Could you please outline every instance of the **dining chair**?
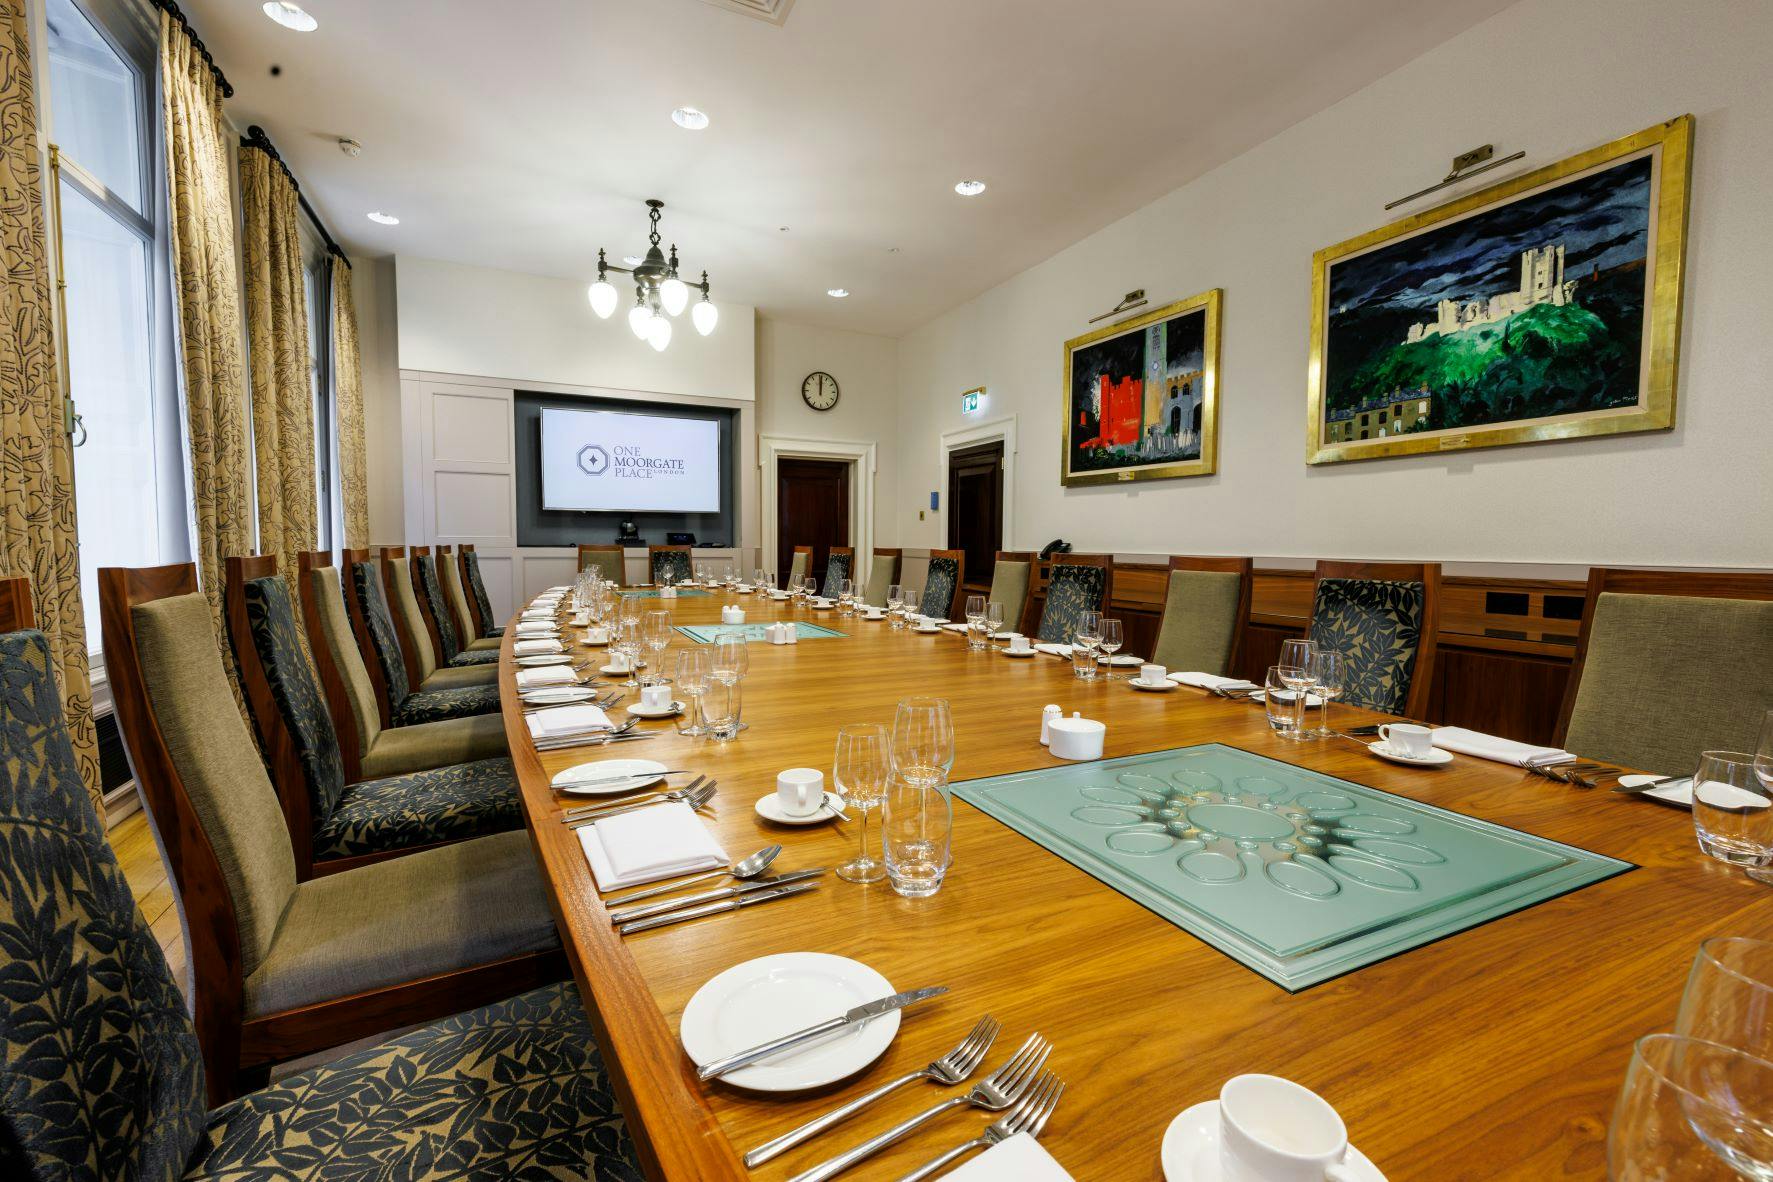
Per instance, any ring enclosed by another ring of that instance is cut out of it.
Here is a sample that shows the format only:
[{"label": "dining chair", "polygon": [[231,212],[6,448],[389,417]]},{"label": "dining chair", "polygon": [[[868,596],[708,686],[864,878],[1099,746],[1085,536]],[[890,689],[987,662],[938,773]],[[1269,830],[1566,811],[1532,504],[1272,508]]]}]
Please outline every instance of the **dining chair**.
[{"label": "dining chair", "polygon": [[242,1084],[262,1080],[270,1064],[346,1043],[406,1022],[430,1020],[562,979],[567,969],[526,832],[516,831],[479,837],[300,881],[281,805],[230,688],[207,599],[198,592],[193,564],[141,569],[103,568],[98,572],[104,650],[117,718],[133,775],[173,881],[192,969],[191,1006],[213,1103],[229,1099]]},{"label": "dining chair", "polygon": [[1340,653],[1346,670],[1342,699],[1354,705],[1426,721],[1437,654],[1440,574],[1439,563],[1321,561],[1317,563],[1309,637],[1315,646]]},{"label": "dining chair", "polygon": [[656,585],[661,584],[668,575],[674,584],[691,579],[693,574],[692,556],[693,547],[686,545],[648,545],[648,574],[650,582]]},{"label": "dining chair", "polygon": [[225,560],[225,612],[231,645],[252,724],[290,834],[298,881],[444,843],[523,827],[511,759],[504,756],[367,781],[348,782],[341,747],[318,679],[302,646],[301,632],[286,581],[277,571],[274,555],[248,557],[232,556]]},{"label": "dining chair", "polygon": [[[403,637],[397,634],[397,614],[390,609],[383,582],[384,573],[399,578],[404,568],[399,560],[385,560],[379,564],[372,560],[350,561],[356,552],[346,551],[348,565],[347,602],[354,634],[372,674],[378,694],[386,709],[383,715],[385,726],[402,727],[419,722],[495,713],[500,709],[495,667],[436,669],[427,641],[410,663]],[[422,681],[414,680],[409,669],[424,670],[429,664],[429,673]]]},{"label": "dining chair", "polygon": [[842,581],[853,578],[854,558],[855,552],[852,546],[831,546],[828,551],[828,558],[823,582],[822,595],[831,598],[838,596]]},{"label": "dining chair", "polygon": [[479,648],[463,647],[445,600],[437,560],[427,545],[410,548],[409,578],[439,669],[465,668],[498,663],[498,644],[484,645]]},{"label": "dining chair", "polygon": [[1694,572],[1593,568],[1589,574],[1585,603],[1569,685],[1561,705],[1556,744],[1585,757],[1666,774],[1691,774],[1702,750],[1752,750],[1773,698],[1773,574],[1746,572]]},{"label": "dining chair", "polygon": [[[923,616],[956,622],[960,619],[965,569],[965,551],[956,549],[931,551],[924,579],[923,595],[919,605],[919,611]],[[1006,606],[1005,620],[1013,619]]]},{"label": "dining chair", "polygon": [[601,578],[618,586],[626,584],[625,547],[618,544],[578,544],[578,571],[596,570]]},{"label": "dining chair", "polygon": [[886,607],[888,587],[901,582],[902,548],[887,548],[875,547],[873,553],[866,586],[863,592],[863,599],[866,604],[877,607]]},{"label": "dining chair", "polygon": [[1174,670],[1203,672],[1224,676],[1236,667],[1250,614],[1253,578],[1253,560],[1247,557],[1183,556],[1170,556],[1166,596],[1151,660]]},{"label": "dining chair", "polygon": [[503,636],[504,628],[494,616],[481,570],[479,556],[473,543],[462,543],[458,546],[463,583],[475,620],[476,634],[481,637],[497,638]]},{"label": "dining chair", "polygon": [[808,576],[813,559],[813,547],[809,546],[793,546],[789,575],[790,583],[778,585],[796,586]]},{"label": "dining chair", "polygon": [[327,551],[298,553],[298,591],[304,623],[343,759],[347,782],[388,777],[509,755],[501,715],[496,712],[392,726],[387,722],[385,698],[379,693],[349,618],[340,576]]},{"label": "dining chair", "polygon": [[28,579],[21,577],[0,578],[0,633],[19,631],[35,627],[33,603]]},{"label": "dining chair", "polygon": [[499,650],[501,637],[481,635],[463,585],[460,565],[451,545],[437,545],[434,550],[437,559],[436,568],[443,592],[446,608],[458,638],[466,640],[467,651]]},{"label": "dining chair", "polygon": [[1037,556],[1031,552],[996,551],[987,602],[996,602],[1002,605],[1005,620],[1014,629],[1021,630],[1028,599],[1032,573]]},{"label": "dining chair", "polygon": [[[1112,597],[1113,563],[1111,554],[1053,554],[1036,626],[1031,630],[1025,621],[1020,631],[1032,634],[1037,642],[1064,643],[1071,641],[1083,613],[1090,611],[1107,611]],[[1024,614],[1034,616],[1032,597]]]}]

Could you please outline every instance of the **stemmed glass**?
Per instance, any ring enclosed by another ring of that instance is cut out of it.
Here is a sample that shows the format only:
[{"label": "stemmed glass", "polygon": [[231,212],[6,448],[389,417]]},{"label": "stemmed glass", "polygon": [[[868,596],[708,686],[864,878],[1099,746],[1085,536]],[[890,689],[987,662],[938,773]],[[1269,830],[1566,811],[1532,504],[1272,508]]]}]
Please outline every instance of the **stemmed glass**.
[{"label": "stemmed glass", "polygon": [[854,580],[846,578],[840,581],[838,592],[838,610],[840,615],[848,616],[854,613],[856,590]]},{"label": "stemmed glass", "polygon": [[1764,786],[1773,792],[1773,709],[1766,713],[1759,735],[1754,763],[1754,771]]},{"label": "stemmed glass", "polygon": [[903,609],[905,625],[909,626],[913,623],[914,619],[921,616],[922,599],[920,589],[911,585],[906,585],[903,590]]},{"label": "stemmed glass", "polygon": [[766,582],[767,576],[765,571],[761,568],[755,568],[753,572],[752,583],[752,590],[757,591],[766,590]]},{"label": "stemmed glass", "polygon": [[851,724],[841,728],[837,737],[833,771],[833,784],[838,794],[861,812],[856,858],[837,866],[835,873],[846,881],[864,883],[878,882],[886,873],[880,860],[871,857],[867,838],[869,813],[884,800],[892,767],[892,752],[886,727],[876,724]]},{"label": "stemmed glass", "polygon": [[1773,1060],[1773,941],[1739,937],[1719,937],[1703,941],[1690,972],[1675,1025],[1676,1034],[1733,1047],[1761,1059]]},{"label": "stemmed glass", "polygon": [[1295,725],[1287,737],[1298,739],[1306,737],[1304,726],[1311,682],[1309,670],[1313,647],[1310,639],[1296,639],[1283,640],[1277,668],[1281,671],[1280,678],[1290,702],[1296,696]]},{"label": "stemmed glass", "polygon": [[818,593],[816,577],[808,575],[803,580],[803,584],[805,591],[805,596],[809,600],[817,596]]},{"label": "stemmed glass", "polygon": [[988,646],[994,643],[999,633],[1003,630],[1004,620],[1004,609],[1002,603],[991,601],[986,604],[983,624],[986,640]]},{"label": "stemmed glass", "polygon": [[679,651],[676,655],[674,669],[674,683],[677,691],[687,699],[689,706],[678,726],[678,734],[686,736],[702,736],[707,734],[702,711],[702,699],[709,682],[709,655],[706,647],[698,645]]},{"label": "stemmed glass", "polygon": [[619,684],[628,689],[638,688],[642,683],[637,678],[640,672],[642,643],[641,638],[641,620],[634,615],[618,616],[616,628],[609,647],[611,651],[622,655],[628,667],[629,679]]},{"label": "stemmed glass", "polygon": [[967,629],[967,639],[970,650],[980,650],[986,647],[983,628],[984,624],[986,601],[983,595],[970,595],[965,600],[964,613]]},{"label": "stemmed glass", "polygon": [[912,697],[900,701],[897,706],[892,735],[892,756],[896,772],[910,782],[926,786],[944,783],[955,756],[953,723],[949,703],[946,699],[931,697]]},{"label": "stemmed glass", "polygon": [[1341,653],[1326,649],[1315,649],[1310,655],[1306,669],[1309,678],[1308,692],[1315,692],[1322,701],[1319,727],[1306,733],[1308,738],[1332,738],[1334,733],[1329,724],[1329,708],[1331,701],[1341,695],[1345,687],[1345,662]]},{"label": "stemmed glass", "polygon": [[1670,1034],[1653,1034],[1638,1040],[1608,1131],[1608,1177],[1615,1182],[1718,1182],[1773,1179],[1773,1126],[1768,1115],[1773,1109],[1773,1064],[1724,1045]]},{"label": "stemmed glass", "polygon": [[1100,640],[1099,645],[1102,656],[1105,680],[1112,681],[1114,677],[1112,660],[1113,654],[1121,648],[1124,642],[1122,623],[1118,618],[1103,618],[1100,623]]},{"label": "stemmed glass", "polygon": [[904,590],[901,584],[892,584],[888,587],[886,600],[889,620],[889,630],[900,630],[903,626]]},{"label": "stemmed glass", "polygon": [[1102,617],[1099,611],[1086,611],[1080,614],[1073,644],[1084,651],[1093,677],[1096,650],[1101,641],[1101,633]]},{"label": "stemmed glass", "polygon": [[[748,672],[749,660],[749,646],[745,631],[739,628],[720,633],[717,638],[710,666],[711,680],[722,686],[734,687],[736,700],[736,687]],[[731,729],[734,734],[749,727],[739,718],[735,707]]]},{"label": "stemmed glass", "polygon": [[642,685],[667,683],[662,663],[663,655],[670,645],[672,629],[672,616],[669,610],[653,610],[645,614],[641,635],[642,645],[650,657],[647,671],[641,678]]}]

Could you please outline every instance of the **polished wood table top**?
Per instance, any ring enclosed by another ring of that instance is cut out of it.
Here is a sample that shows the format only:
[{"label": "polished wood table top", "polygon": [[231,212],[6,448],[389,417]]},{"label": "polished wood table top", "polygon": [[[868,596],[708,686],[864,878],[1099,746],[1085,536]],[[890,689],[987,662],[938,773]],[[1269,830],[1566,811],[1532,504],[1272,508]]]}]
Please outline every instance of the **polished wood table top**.
[{"label": "polished wood table top", "polygon": [[[954,1092],[919,1083],[752,1173],[739,1154],[945,1052],[987,1011],[1004,1025],[983,1073],[1035,1030],[1056,1044],[1049,1064],[1069,1086],[1041,1141],[1077,1179],[1160,1179],[1159,1144],[1169,1120],[1240,1072],[1278,1073],[1318,1091],[1340,1110],[1355,1142],[1391,1179],[1604,1178],[1606,1125],[1636,1037],[1672,1026],[1686,972],[1701,939],[1722,934],[1773,937],[1773,895],[1696,850],[1689,813],[1639,799],[1572,788],[1472,757],[1432,770],[1386,764],[1347,740],[1292,742],[1271,735],[1262,708],[1182,688],[1164,695],[1075,679],[1064,661],[972,652],[957,634],[927,636],[743,595],[749,621],[801,618],[850,634],[785,646],[753,644],[743,691],[747,732],[724,744],[676,736],[673,722],[641,723],[660,738],[610,748],[609,757],[650,757],[718,779],[720,792],[708,822],[734,858],[776,841],[785,847],[775,870],[836,865],[853,855],[858,822],[793,828],[770,825],[752,809],[787,766],[831,767],[836,728],[847,722],[891,722],[898,699],[925,693],[949,698],[956,728],[955,781],[1057,765],[1038,739],[1040,708],[1050,701],[1106,723],[1108,757],[1217,741],[1637,864],[1638,869],[1291,994],[956,798],[953,867],[940,894],[916,901],[826,875],[820,888],[797,898],[625,937],[613,932],[575,835],[556,818],[582,799],[557,799],[548,777],[603,753],[588,748],[536,755],[513,692],[511,643],[502,651],[503,712],[530,829],[569,956],[649,1174],[669,1179],[787,1178]],[[698,1080],[675,1035],[684,1004],[709,977],[752,957],[787,951],[825,951],[865,961],[901,989],[944,983],[952,992],[909,1011],[890,1050],[858,1077],[815,1093],[769,1098]],[[844,1177],[894,1178],[984,1127],[986,1116],[954,1112]],[[717,622],[722,597],[646,601],[685,623]],[[1379,718],[1338,705],[1338,726]]]}]

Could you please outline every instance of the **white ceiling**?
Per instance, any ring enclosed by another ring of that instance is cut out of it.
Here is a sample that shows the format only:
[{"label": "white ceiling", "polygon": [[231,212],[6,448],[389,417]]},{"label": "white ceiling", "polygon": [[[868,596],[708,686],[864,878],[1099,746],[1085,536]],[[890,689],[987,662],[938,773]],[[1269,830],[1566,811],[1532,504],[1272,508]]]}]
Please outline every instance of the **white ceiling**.
[{"label": "white ceiling", "polygon": [[[690,268],[710,271],[715,296],[809,323],[897,336],[1192,179],[1504,7],[1510,0],[890,0],[797,0],[781,27],[695,0],[303,0],[320,29],[296,34],[263,17],[258,0],[181,0],[237,92],[228,109],[241,124],[262,123],[303,183],[304,193],[353,255],[407,254],[590,280],[600,245],[614,258],[644,251],[645,197],[667,201],[663,232]],[[711,128],[692,134],[669,121],[670,109],[687,103],[710,113]],[[965,177],[989,182],[985,196],[963,200],[951,187]],[[399,227],[374,226],[364,215],[379,208],[401,216]],[[340,135],[361,140],[363,155],[349,160],[334,145]],[[838,285],[854,293],[843,301],[824,295]]]}]

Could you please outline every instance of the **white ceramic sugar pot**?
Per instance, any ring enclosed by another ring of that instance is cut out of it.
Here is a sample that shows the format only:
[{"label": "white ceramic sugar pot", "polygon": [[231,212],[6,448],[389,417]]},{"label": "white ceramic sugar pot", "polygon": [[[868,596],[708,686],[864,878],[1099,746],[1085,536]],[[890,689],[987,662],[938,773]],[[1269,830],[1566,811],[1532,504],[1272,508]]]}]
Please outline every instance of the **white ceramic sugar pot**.
[{"label": "white ceramic sugar pot", "polygon": [[1101,759],[1104,749],[1106,726],[1101,722],[1084,718],[1075,711],[1071,716],[1053,719],[1047,725],[1050,750],[1055,757],[1075,761],[1083,761]]}]

